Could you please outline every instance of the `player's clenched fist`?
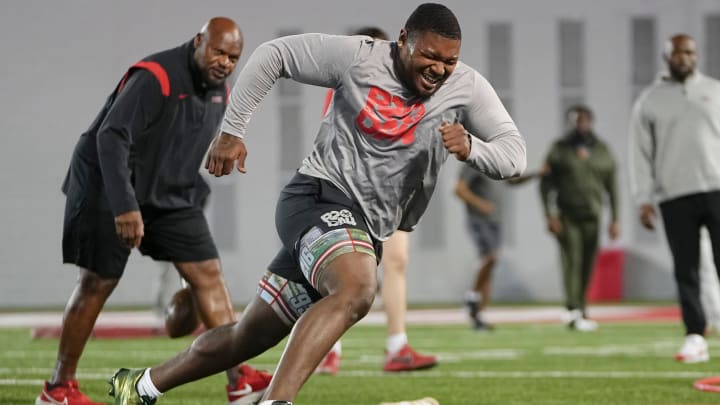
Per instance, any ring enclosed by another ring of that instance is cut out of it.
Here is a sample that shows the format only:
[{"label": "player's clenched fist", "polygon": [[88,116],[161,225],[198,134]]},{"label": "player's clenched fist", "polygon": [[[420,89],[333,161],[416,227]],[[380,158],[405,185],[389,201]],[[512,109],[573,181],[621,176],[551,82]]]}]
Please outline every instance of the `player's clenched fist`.
[{"label": "player's clenched fist", "polygon": [[205,167],[209,172],[217,177],[231,173],[235,161],[237,161],[237,170],[243,173],[247,173],[244,165],[247,152],[243,139],[223,132],[212,142],[206,161]]},{"label": "player's clenched fist", "polygon": [[457,123],[453,124],[443,123],[440,128],[440,132],[443,138],[444,145],[449,152],[455,155],[456,158],[461,161],[465,161],[469,156],[471,148],[470,140],[466,130],[461,124]]}]

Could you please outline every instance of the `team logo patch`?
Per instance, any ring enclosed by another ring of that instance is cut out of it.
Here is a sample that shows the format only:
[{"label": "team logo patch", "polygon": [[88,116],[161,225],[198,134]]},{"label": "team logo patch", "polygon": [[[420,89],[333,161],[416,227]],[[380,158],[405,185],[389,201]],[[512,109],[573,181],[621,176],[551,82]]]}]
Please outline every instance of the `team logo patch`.
[{"label": "team logo patch", "polygon": [[330,227],[334,227],[344,225],[350,225],[354,226],[358,224],[349,210],[344,209],[342,210],[335,210],[324,213],[320,218]]},{"label": "team logo patch", "polygon": [[365,105],[356,118],[356,124],[362,132],[377,139],[399,140],[405,145],[411,144],[415,140],[414,133],[417,125],[425,114],[425,106],[421,103],[413,103],[409,104],[403,99],[377,87],[371,87]]}]

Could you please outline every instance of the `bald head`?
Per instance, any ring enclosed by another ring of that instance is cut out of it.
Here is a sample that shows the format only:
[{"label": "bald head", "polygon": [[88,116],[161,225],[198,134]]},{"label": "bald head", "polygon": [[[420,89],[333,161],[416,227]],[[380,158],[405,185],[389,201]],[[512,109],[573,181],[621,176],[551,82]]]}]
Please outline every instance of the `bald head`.
[{"label": "bald head", "polygon": [[195,37],[193,43],[195,48],[194,59],[208,85],[215,87],[223,84],[226,79],[234,70],[240,57],[243,47],[243,38],[240,29],[233,20],[225,17],[214,17],[206,23]]},{"label": "bald head", "polygon": [[695,70],[697,63],[696,43],[692,37],[686,34],[676,34],[666,41],[663,53],[664,58],[668,66],[669,73],[673,79],[680,82],[684,82]]},{"label": "bald head", "polygon": [[228,35],[232,37],[236,40],[242,41],[242,35],[240,30],[236,23],[232,19],[225,17],[214,17],[204,24],[199,33],[205,36],[212,36],[217,35],[221,36]]}]

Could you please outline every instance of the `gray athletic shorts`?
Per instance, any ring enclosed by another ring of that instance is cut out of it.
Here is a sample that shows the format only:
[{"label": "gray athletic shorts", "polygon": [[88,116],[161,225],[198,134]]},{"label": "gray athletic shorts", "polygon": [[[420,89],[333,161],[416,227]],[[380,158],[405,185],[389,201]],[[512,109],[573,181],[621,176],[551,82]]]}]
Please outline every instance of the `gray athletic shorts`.
[{"label": "gray athletic shorts", "polygon": [[486,218],[468,217],[468,228],[480,255],[484,256],[497,251],[500,246],[501,240],[501,234],[500,225],[496,222],[485,219]]}]

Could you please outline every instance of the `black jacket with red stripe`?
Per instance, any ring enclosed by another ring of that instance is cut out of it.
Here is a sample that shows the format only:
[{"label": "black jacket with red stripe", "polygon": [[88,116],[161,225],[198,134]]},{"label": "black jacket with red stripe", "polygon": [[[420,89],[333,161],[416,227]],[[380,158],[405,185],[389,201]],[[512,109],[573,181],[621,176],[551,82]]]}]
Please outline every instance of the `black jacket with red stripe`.
[{"label": "black jacket with red stripe", "polygon": [[228,90],[226,85],[212,88],[206,84],[193,58],[194,47],[192,41],[178,47],[151,55],[131,67],[108,98],[103,108],[89,128],[81,137],[75,149],[68,174],[63,185],[65,194],[103,192],[114,215],[147,207],[166,209],[186,208],[201,205],[209,193],[209,188],[199,174],[199,167],[213,137],[218,129],[227,104]]}]

